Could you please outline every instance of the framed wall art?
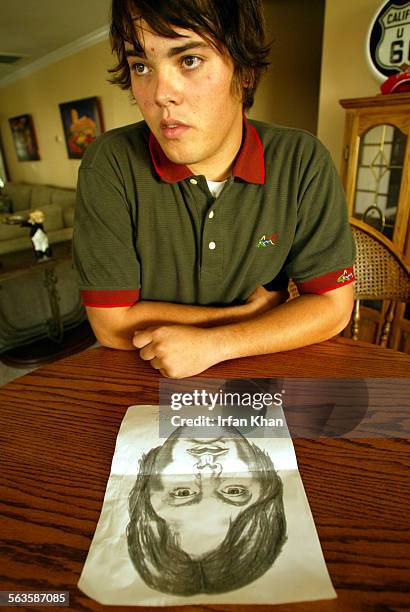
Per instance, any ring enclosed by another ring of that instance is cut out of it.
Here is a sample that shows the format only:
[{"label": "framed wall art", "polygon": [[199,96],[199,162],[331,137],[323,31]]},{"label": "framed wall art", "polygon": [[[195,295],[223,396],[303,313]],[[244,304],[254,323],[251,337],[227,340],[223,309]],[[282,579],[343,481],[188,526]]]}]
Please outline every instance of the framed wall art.
[{"label": "framed wall art", "polygon": [[31,114],[25,114],[16,117],[10,118],[9,122],[11,130],[18,161],[33,161],[40,160],[37,141],[34,128],[33,120]]},{"label": "framed wall art", "polygon": [[84,152],[93,140],[104,131],[101,108],[100,102],[96,96],[60,104],[59,106],[62,119],[67,149],[68,157],[72,159],[79,159],[83,157]]}]

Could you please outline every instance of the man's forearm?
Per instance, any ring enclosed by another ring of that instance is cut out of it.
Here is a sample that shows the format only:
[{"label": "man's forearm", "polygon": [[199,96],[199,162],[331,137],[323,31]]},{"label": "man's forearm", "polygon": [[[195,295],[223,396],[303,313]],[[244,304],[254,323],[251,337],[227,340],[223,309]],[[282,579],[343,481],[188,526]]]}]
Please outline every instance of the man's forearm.
[{"label": "man's forearm", "polygon": [[335,304],[328,294],[322,295],[305,295],[281,305],[273,310],[249,320],[215,328],[210,330],[211,340],[218,349],[218,361],[223,361],[240,357],[279,352],[297,348],[326,340],[338,334],[349,322],[351,310],[347,299],[345,308],[335,308]]},{"label": "man's forearm", "polygon": [[189,305],[150,301],[141,301],[128,308],[115,308],[109,309],[87,308],[88,317],[98,339],[105,346],[127,350],[135,348],[131,342],[135,331],[155,326],[174,324],[193,325],[199,327],[212,327],[231,324],[246,320],[276,306],[284,301],[287,296],[287,292],[268,292],[262,288],[258,288],[252,295],[252,299],[242,305],[220,307]]}]

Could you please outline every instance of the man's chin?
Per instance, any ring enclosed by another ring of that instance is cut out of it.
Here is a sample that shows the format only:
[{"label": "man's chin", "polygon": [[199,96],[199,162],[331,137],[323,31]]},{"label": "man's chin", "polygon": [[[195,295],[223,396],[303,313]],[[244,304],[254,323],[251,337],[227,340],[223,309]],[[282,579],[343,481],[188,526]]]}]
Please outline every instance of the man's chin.
[{"label": "man's chin", "polygon": [[197,160],[191,156],[182,153],[180,154],[175,153],[175,151],[171,151],[164,148],[164,152],[167,158],[173,163],[184,166],[190,166],[198,162]]},{"label": "man's chin", "polygon": [[159,142],[162,149],[168,159],[172,162],[176,164],[188,166],[198,163],[198,154],[192,151],[192,144],[188,147],[180,141],[176,140],[168,141],[170,140],[164,141],[162,138]]}]

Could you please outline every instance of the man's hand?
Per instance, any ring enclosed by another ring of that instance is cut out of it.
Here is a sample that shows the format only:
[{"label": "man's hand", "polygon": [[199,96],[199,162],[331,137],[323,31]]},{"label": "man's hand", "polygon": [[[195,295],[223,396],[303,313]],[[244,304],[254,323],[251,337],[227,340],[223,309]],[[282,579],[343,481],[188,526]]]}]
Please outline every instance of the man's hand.
[{"label": "man's hand", "polygon": [[210,340],[211,331],[193,326],[181,325],[166,325],[158,327],[150,327],[144,330],[136,332],[133,339],[134,346],[140,349],[140,357],[144,360],[150,361],[153,368],[159,370],[163,376],[171,378],[183,378],[195,375],[218,363],[222,358],[218,356],[218,349],[216,343]]}]

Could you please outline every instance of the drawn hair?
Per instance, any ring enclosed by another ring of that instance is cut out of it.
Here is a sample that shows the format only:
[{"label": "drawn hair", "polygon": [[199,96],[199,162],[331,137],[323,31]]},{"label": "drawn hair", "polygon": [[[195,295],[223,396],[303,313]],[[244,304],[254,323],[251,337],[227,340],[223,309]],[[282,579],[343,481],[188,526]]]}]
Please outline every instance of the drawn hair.
[{"label": "drawn hair", "polygon": [[263,72],[269,64],[268,57],[270,45],[266,44],[263,12],[260,0],[158,0],[154,3],[149,0],[113,0],[110,33],[111,46],[118,59],[118,64],[108,71],[114,75],[109,81],[118,85],[123,89],[131,89],[130,71],[125,54],[124,41],[131,43],[137,51],[142,51],[142,45],[135,30],[135,14],[144,19],[153,31],[162,36],[173,38],[179,37],[173,28],[189,29],[201,36],[222,54],[226,49],[232,58],[235,66],[233,81],[233,87],[236,92],[241,93],[244,112],[253,106],[255,92]]},{"label": "drawn hair", "polygon": [[240,513],[231,523],[225,538],[217,548],[199,557],[192,557],[180,548],[177,537],[170,529],[165,521],[155,513],[150,500],[151,479],[156,477],[156,458],[161,447],[154,448],[142,457],[136,482],[129,496],[130,521],[127,527],[128,549],[133,565],[148,586],[161,592],[186,596],[202,593],[213,594],[226,592],[245,586],[263,575],[272,565],[286,540],[286,523],[283,506],[282,483],[275,470],[269,455],[250,443],[257,465],[258,472],[253,475],[259,479],[261,490],[259,499]]}]

